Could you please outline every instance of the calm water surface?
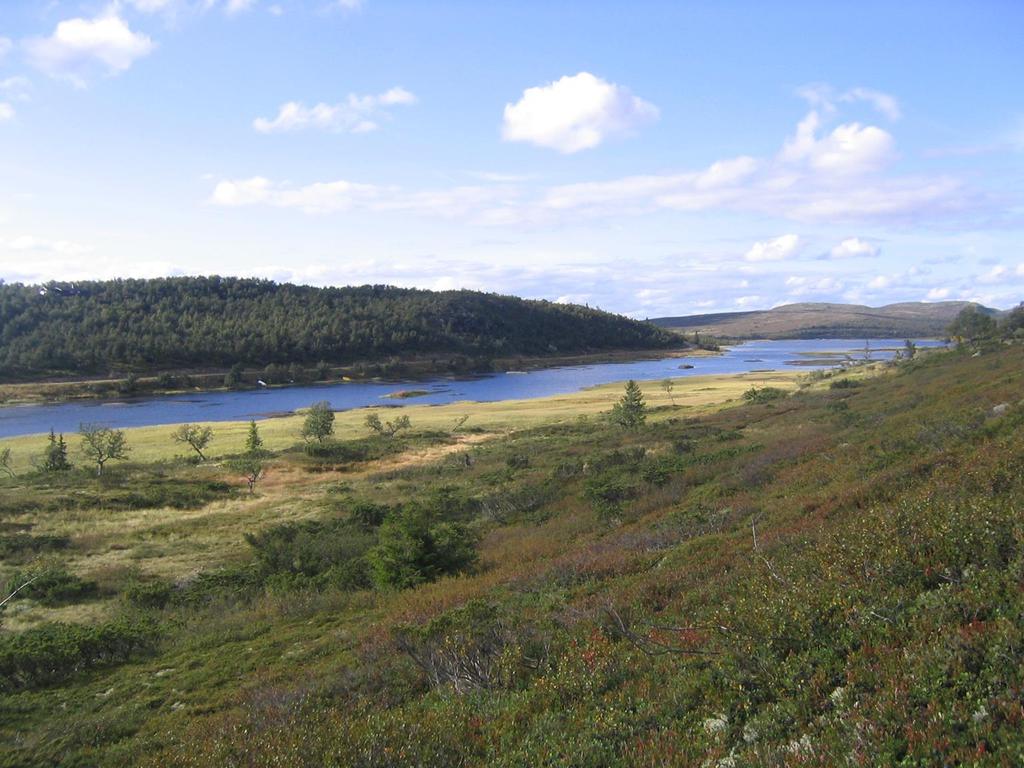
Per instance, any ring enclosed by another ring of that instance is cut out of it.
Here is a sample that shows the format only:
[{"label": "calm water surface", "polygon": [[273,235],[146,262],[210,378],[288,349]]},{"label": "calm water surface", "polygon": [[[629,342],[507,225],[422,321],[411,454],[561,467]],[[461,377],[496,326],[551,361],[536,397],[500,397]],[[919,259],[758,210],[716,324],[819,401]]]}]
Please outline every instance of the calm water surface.
[{"label": "calm water surface", "polygon": [[[864,358],[864,341],[822,339],[814,340],[756,341],[729,348],[720,356],[685,358],[676,357],[632,362],[557,367],[527,372],[490,374],[471,379],[436,378],[409,382],[353,382],[256,390],[171,395],[122,400],[102,400],[0,408],[0,438],[54,431],[67,433],[76,432],[82,422],[95,422],[114,427],[132,427],[203,421],[235,421],[287,413],[320,400],[328,400],[337,411],[373,405],[440,404],[461,401],[487,402],[534,398],[574,392],[593,386],[627,379],[646,380],[699,375],[744,373],[757,370],[776,371],[792,367],[793,362],[814,360],[813,353],[847,352],[855,358]],[[873,339],[870,343],[872,360],[890,359],[903,340]],[[428,395],[402,400],[391,399],[384,396],[405,389],[428,390]],[[834,363],[803,366],[807,370],[841,363],[842,357],[836,357]],[[941,346],[941,341],[919,340],[918,346]],[[693,369],[680,369],[688,363]]]}]

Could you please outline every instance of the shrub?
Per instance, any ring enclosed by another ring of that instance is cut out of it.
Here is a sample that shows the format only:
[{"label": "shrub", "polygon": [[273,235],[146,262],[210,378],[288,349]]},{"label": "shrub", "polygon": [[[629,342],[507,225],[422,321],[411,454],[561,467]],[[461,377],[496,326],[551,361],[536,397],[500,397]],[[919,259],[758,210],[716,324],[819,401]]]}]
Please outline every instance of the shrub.
[{"label": "shrub", "polygon": [[96,583],[83,580],[60,567],[51,566],[35,571],[24,571],[15,573],[7,582],[5,594],[9,594],[31,580],[31,583],[21,589],[18,596],[36,600],[42,605],[53,607],[82,601],[96,596],[99,590]]},{"label": "shrub", "polygon": [[258,563],[268,573],[289,573],[316,576],[363,555],[374,542],[373,536],[344,518],[325,521],[308,521],[278,525],[256,534],[246,534],[246,540],[254,550]]},{"label": "shrub", "polygon": [[788,393],[783,389],[772,387],[754,387],[743,393],[743,399],[747,402],[753,404],[762,404],[771,402],[786,397]]},{"label": "shrub", "polygon": [[862,382],[855,379],[844,378],[831,382],[829,388],[834,390],[841,389],[847,389],[862,387]]},{"label": "shrub", "polygon": [[434,580],[443,575],[460,573],[470,567],[476,562],[475,538],[463,524],[439,521],[424,505],[411,504],[386,519],[380,529],[379,542],[368,554],[373,580],[380,587],[403,588]]},{"label": "shrub", "polygon": [[156,629],[153,623],[142,620],[123,619],[118,621],[92,626],[52,623],[17,633],[0,634],[0,689],[8,691],[42,686],[62,681],[74,673],[86,668],[124,662],[134,655],[151,648],[156,638]]},{"label": "shrub", "polygon": [[64,536],[46,535],[32,535],[24,532],[0,536],[0,558],[9,562],[18,559],[25,559],[41,553],[65,549],[70,545],[70,539]]},{"label": "shrub", "polygon": [[122,596],[127,602],[140,608],[161,609],[167,606],[172,600],[176,591],[174,584],[163,581],[145,581],[133,580],[123,589]]}]

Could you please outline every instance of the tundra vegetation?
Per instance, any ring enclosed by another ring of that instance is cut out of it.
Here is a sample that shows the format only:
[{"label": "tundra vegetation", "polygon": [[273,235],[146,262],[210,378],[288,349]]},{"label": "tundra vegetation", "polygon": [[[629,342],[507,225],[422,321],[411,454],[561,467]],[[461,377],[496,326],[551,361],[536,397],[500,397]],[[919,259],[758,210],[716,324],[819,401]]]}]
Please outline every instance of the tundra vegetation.
[{"label": "tundra vegetation", "polygon": [[[533,403],[410,407],[412,425],[390,437],[365,429],[363,413],[339,414],[334,435],[307,443],[297,437],[304,417],[222,426],[205,463],[175,456],[169,428],[130,431],[133,453],[98,476],[88,467],[32,470],[22,452],[46,450],[46,436],[8,441],[17,475],[0,479],[0,600],[19,589],[0,614],[0,765],[367,766],[1013,765],[1024,759],[1020,693],[1024,688],[1024,519],[1024,347],[998,328],[992,336],[889,364],[867,363],[845,372],[679,380],[673,391],[642,382]],[[259,459],[263,479],[249,492],[233,461]],[[645,418],[620,419],[627,406]]]}]

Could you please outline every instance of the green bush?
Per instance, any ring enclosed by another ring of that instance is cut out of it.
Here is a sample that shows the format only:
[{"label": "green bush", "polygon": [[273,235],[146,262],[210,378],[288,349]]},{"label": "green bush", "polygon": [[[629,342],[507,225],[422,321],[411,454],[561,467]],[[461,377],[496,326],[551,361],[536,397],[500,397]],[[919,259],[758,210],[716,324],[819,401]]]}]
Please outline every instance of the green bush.
[{"label": "green bush", "polygon": [[841,389],[847,389],[862,387],[862,382],[855,379],[844,378],[831,382],[829,388],[834,390]]},{"label": "green bush", "polygon": [[58,566],[49,566],[40,570],[16,572],[6,583],[6,595],[26,584],[18,593],[18,597],[33,599],[46,606],[53,607],[79,602],[95,597],[98,593],[98,585],[94,582],[85,581]]},{"label": "green bush", "polygon": [[323,521],[308,521],[278,525],[256,534],[247,534],[245,538],[254,551],[259,565],[268,573],[288,573],[299,574],[309,577],[316,576],[364,555],[374,542],[374,536],[345,518]]},{"label": "green bush", "polygon": [[70,539],[64,536],[46,535],[33,535],[22,532],[0,536],[0,558],[9,562],[26,559],[44,552],[51,552],[66,549],[70,544]]},{"label": "green bush", "polygon": [[787,397],[788,394],[786,390],[773,387],[754,387],[743,393],[743,398],[747,403],[754,404],[763,404]]},{"label": "green bush", "polygon": [[176,593],[175,585],[169,582],[161,581],[147,581],[131,580],[123,590],[122,597],[131,604],[141,608],[162,609],[170,604]]},{"label": "green bush", "polygon": [[150,621],[123,619],[118,621],[93,626],[53,623],[21,632],[0,634],[0,690],[8,691],[42,686],[60,682],[76,672],[91,667],[120,663],[139,653],[151,648],[156,638],[156,627]]},{"label": "green bush", "polygon": [[373,580],[380,587],[404,588],[434,580],[443,575],[459,573],[471,567],[476,562],[475,538],[465,526],[459,523],[440,522],[425,505],[411,504],[386,518],[380,529],[379,542],[368,554]]}]

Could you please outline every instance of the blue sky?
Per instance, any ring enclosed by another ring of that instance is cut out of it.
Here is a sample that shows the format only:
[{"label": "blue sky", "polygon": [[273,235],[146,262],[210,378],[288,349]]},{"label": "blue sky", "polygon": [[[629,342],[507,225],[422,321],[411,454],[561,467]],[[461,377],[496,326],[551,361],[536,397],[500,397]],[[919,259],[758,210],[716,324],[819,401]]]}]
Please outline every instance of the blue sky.
[{"label": "blue sky", "polygon": [[123,0],[119,2],[3,0],[0,4],[0,279],[18,281],[212,273],[261,276],[314,284],[389,283],[434,288],[463,287],[590,304],[640,317],[768,307],[793,301],[848,301],[877,305],[897,301],[973,299],[1004,308],[1024,300],[1024,44],[1024,4],[1017,2],[728,2],[445,2],[376,0]]}]

